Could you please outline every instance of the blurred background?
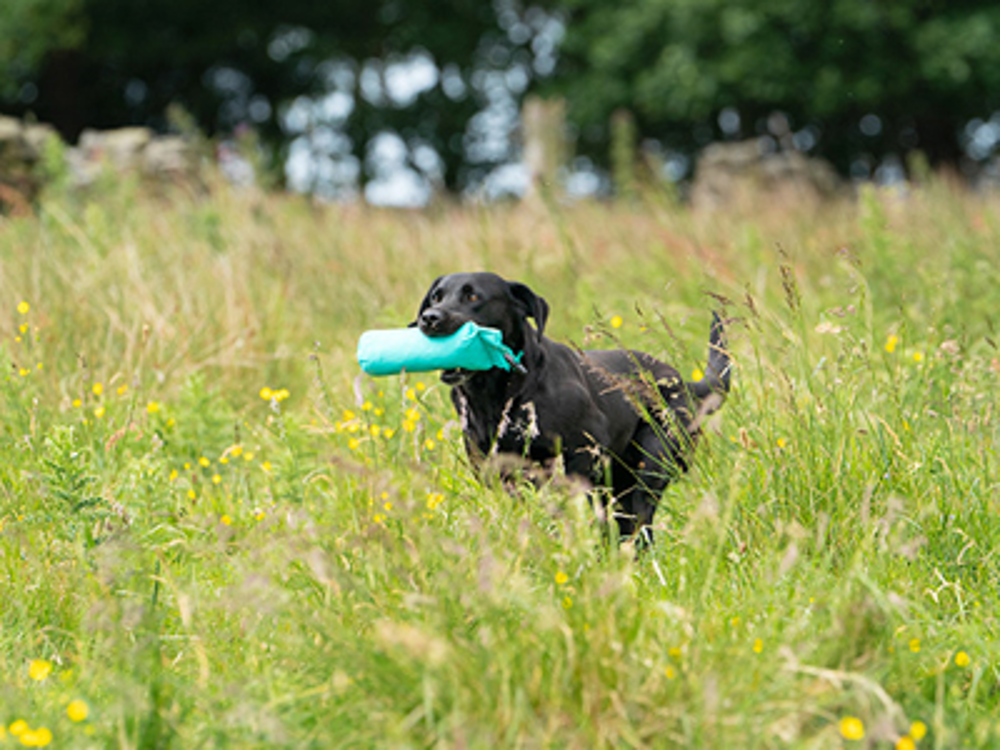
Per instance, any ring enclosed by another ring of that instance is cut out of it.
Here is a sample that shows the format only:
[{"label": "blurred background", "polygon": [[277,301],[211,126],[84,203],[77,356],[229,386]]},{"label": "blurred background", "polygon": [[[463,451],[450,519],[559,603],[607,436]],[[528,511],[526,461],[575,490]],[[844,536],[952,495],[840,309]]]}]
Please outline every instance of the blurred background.
[{"label": "blurred background", "polygon": [[450,196],[491,200],[551,192],[566,196],[623,196],[652,185],[711,206],[731,200],[734,184],[827,197],[863,180],[895,185],[930,169],[947,171],[976,187],[996,182],[1000,115],[1000,3],[932,0],[542,0],[538,2],[454,0],[215,0],[4,0],[0,5],[0,140],[0,205],[30,199],[46,161],[44,141],[58,133],[75,183],[92,181],[102,160],[156,174],[185,174],[210,158],[235,182],[254,182],[340,201],[364,200],[379,205],[420,206]]}]

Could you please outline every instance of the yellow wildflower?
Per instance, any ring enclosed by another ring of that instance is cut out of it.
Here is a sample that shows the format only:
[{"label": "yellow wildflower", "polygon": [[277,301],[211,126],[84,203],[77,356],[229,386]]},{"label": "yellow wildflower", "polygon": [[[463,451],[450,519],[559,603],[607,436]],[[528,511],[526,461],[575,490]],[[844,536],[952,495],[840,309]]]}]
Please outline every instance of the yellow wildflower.
[{"label": "yellow wildflower", "polygon": [[610,322],[611,327],[615,329],[621,328],[624,322],[623,319],[620,315],[615,315],[611,317]]},{"label": "yellow wildflower", "polygon": [[269,401],[273,398],[273,393],[270,388],[265,386],[259,391],[259,395],[261,399]]},{"label": "yellow wildflower", "polygon": [[865,732],[863,722],[858,717],[848,716],[841,719],[839,723],[839,729],[843,738],[849,740],[860,740],[864,738]]},{"label": "yellow wildflower", "polygon": [[429,451],[434,449],[436,445],[435,441],[431,438],[426,439],[424,444],[427,451]]},{"label": "yellow wildflower", "polygon": [[916,351],[912,355],[914,362],[918,364],[922,362],[924,358],[924,354],[920,351]]},{"label": "yellow wildflower", "polygon": [[754,640],[753,649],[754,653],[760,654],[763,650],[763,643],[762,639],[758,638]]},{"label": "yellow wildflower", "polygon": [[270,462],[268,461],[264,461],[261,465],[262,470],[263,470],[268,473],[272,471],[272,466]]},{"label": "yellow wildflower", "polygon": [[25,301],[21,301],[17,306],[17,310],[21,315],[25,315],[29,312],[30,308],[29,303]]},{"label": "yellow wildflower", "polygon": [[910,651],[914,653],[918,653],[921,649],[920,639],[914,638],[909,641],[909,647]]},{"label": "yellow wildflower", "polygon": [[969,665],[971,661],[969,655],[964,651],[959,651],[955,656],[954,660],[956,665],[960,667],[965,667]]},{"label": "yellow wildflower", "polygon": [[220,522],[224,525],[229,526],[232,524],[232,518],[227,514],[223,514],[220,518]]},{"label": "yellow wildflower", "polygon": [[154,414],[159,412],[161,407],[159,403],[154,401],[150,401],[147,405],[146,409],[148,414]]},{"label": "yellow wildflower", "polygon": [[72,701],[67,705],[66,712],[69,719],[74,722],[80,722],[85,720],[89,714],[89,707],[85,701],[77,699]]},{"label": "yellow wildflower", "polygon": [[212,482],[217,485],[221,483],[222,477],[218,474],[214,474],[212,477]]},{"label": "yellow wildflower", "polygon": [[566,584],[569,579],[568,575],[562,571],[558,571],[555,576],[555,580],[556,584],[561,586]]},{"label": "yellow wildflower", "polygon": [[229,453],[234,457],[239,458],[243,453],[243,447],[239,445],[235,445],[230,448]]},{"label": "yellow wildflower", "polygon": [[124,395],[127,391],[128,389],[128,385],[126,384],[121,384],[116,390],[117,394],[120,396]]},{"label": "yellow wildflower", "polygon": [[199,465],[203,467],[208,467],[211,463],[210,459],[202,455],[198,460]]},{"label": "yellow wildflower", "polygon": [[26,721],[19,719],[10,724],[9,729],[10,733],[15,736],[19,736],[30,730],[30,728]]},{"label": "yellow wildflower", "polygon": [[53,738],[51,731],[44,727],[39,727],[38,729],[25,731],[19,738],[22,745],[29,747],[44,747],[50,744]]},{"label": "yellow wildflower", "polygon": [[573,605],[573,599],[569,596],[565,596],[562,602],[563,609],[569,610]]},{"label": "yellow wildflower", "polygon": [[43,681],[48,677],[52,670],[53,665],[50,661],[42,659],[36,659],[31,661],[29,668],[29,674],[30,678],[36,681]]},{"label": "yellow wildflower", "polygon": [[82,400],[78,398],[79,399],[74,399],[72,402],[72,406],[75,408],[80,408],[82,405]]},{"label": "yellow wildflower", "polygon": [[663,672],[668,680],[672,680],[676,677],[676,672],[673,667],[668,665]]},{"label": "yellow wildflower", "polygon": [[927,727],[925,723],[919,720],[912,722],[909,734],[913,739],[918,741],[924,738],[927,732]]},{"label": "yellow wildflower", "polygon": [[693,369],[691,377],[694,382],[699,382],[704,379],[704,372],[697,367]]},{"label": "yellow wildflower", "polygon": [[95,396],[100,396],[103,392],[103,384],[99,382],[95,382],[92,387],[92,391]]},{"label": "yellow wildflower", "polygon": [[895,351],[896,347],[899,342],[899,338],[894,334],[888,336],[885,346],[885,351],[888,353],[892,353]]},{"label": "yellow wildflower", "polygon": [[910,736],[904,735],[895,743],[895,750],[916,750],[916,744]]}]

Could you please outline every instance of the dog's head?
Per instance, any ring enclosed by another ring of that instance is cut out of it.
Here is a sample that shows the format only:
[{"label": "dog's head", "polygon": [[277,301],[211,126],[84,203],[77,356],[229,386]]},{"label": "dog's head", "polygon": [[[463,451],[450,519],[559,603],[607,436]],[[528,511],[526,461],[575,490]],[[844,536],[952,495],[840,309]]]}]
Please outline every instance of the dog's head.
[{"label": "dog's head", "polygon": [[[440,277],[433,282],[422,302],[415,321],[410,325],[417,326],[426,336],[435,337],[451,335],[470,320],[480,326],[501,330],[504,343],[516,352],[534,350],[541,339],[549,311],[547,302],[524,284],[507,281],[494,273],[479,273],[457,273]],[[535,321],[534,329],[528,322],[529,317]]]}]

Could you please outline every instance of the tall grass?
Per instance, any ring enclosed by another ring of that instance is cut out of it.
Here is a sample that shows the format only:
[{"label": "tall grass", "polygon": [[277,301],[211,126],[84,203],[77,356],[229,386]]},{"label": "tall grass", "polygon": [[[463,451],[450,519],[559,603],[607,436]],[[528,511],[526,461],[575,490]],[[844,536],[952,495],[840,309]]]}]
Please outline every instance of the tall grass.
[{"label": "tall grass", "polygon": [[[112,183],[90,198],[50,195],[32,218],[0,219],[0,357],[5,367],[0,403],[0,743],[76,747],[947,747],[1000,745],[998,625],[997,309],[1000,268],[998,201],[933,182],[902,195],[864,191],[857,201],[815,209],[763,205],[753,213],[699,215],[665,204],[457,208],[401,213],[230,190],[148,192]],[[409,323],[428,284],[441,272],[487,268],[528,283],[551,303],[550,335],[588,348],[625,344],[662,356],[688,372],[704,364],[711,308],[726,313],[737,370],[734,391],[709,428],[692,472],[667,490],[656,518],[657,545],[643,556],[604,546],[585,498],[558,483],[513,497],[471,476],[444,387],[432,377],[361,379],[352,354],[361,330]]]}]

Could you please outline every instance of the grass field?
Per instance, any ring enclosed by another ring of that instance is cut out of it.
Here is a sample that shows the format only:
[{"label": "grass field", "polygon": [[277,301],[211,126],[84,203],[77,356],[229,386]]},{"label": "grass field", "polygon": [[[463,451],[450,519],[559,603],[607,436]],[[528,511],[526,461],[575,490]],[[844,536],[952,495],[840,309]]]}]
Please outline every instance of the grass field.
[{"label": "grass field", "polygon": [[[1000,746],[1000,487],[998,445],[1000,197],[969,196],[936,181],[903,195],[864,191],[858,201],[817,209],[762,205],[754,211],[700,217],[653,197],[636,205],[458,208],[399,213],[228,190],[147,194],[127,184],[105,186],[93,201],[51,194],[32,218],[0,218],[0,633],[0,747],[242,748],[429,747],[951,748]],[[360,379],[353,348],[363,329],[407,324],[430,281],[443,271],[489,269],[527,283],[551,302],[550,336],[584,346],[634,345],[678,364],[685,374],[704,364],[711,309],[730,316],[735,390],[712,423],[691,473],[667,490],[656,518],[657,545],[642,557],[604,545],[585,499],[553,486],[513,497],[477,483],[466,464],[445,389],[434,377]]]}]

